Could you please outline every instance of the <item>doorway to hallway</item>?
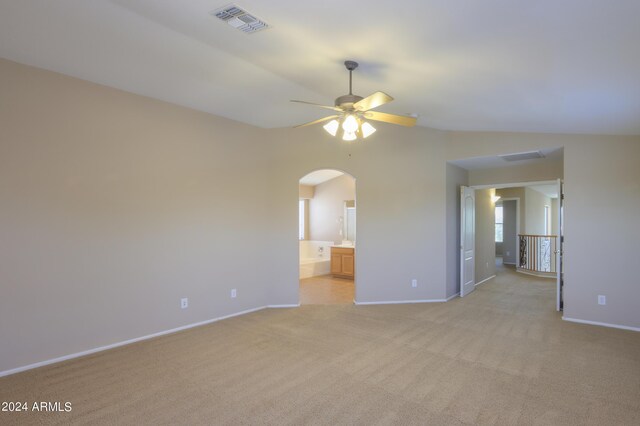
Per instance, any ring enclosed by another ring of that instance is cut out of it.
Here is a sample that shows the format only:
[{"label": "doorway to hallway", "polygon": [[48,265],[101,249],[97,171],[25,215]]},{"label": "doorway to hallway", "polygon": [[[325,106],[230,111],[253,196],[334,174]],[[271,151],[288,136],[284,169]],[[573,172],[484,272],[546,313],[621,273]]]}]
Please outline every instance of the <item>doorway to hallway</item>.
[{"label": "doorway to hallway", "polygon": [[514,266],[516,271],[520,273],[555,279],[556,288],[556,310],[563,310],[562,231],[563,202],[562,181],[531,182],[513,184],[485,185],[461,188],[460,233],[461,237],[461,280],[460,285],[462,298],[471,293],[476,286],[492,279],[504,268],[503,262]]}]

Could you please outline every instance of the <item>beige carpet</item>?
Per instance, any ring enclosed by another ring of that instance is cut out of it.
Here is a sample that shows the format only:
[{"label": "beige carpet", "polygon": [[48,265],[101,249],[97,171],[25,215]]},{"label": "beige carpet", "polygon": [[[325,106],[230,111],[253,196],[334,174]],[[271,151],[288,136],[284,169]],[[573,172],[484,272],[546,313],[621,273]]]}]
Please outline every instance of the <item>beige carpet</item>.
[{"label": "beige carpet", "polygon": [[481,285],[471,296],[446,303],[374,306],[335,305],[266,310],[171,335],[0,379],[0,401],[71,401],[71,413],[0,413],[0,424],[271,424],[276,425],[331,424],[385,425],[390,424],[455,425],[459,424],[620,425],[640,425],[640,333],[563,322],[554,310],[554,282],[534,279],[503,270],[498,278]]}]

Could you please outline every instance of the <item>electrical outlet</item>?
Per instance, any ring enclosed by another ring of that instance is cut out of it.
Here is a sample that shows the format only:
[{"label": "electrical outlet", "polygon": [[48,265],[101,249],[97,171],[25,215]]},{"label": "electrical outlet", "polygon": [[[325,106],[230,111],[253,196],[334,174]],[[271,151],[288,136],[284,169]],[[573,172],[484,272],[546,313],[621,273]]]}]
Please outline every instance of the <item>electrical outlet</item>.
[{"label": "electrical outlet", "polygon": [[231,292],[230,297],[232,298],[236,298],[237,296],[237,291],[236,289],[232,289]]},{"label": "electrical outlet", "polygon": [[506,251],[506,256],[510,256],[510,251]]},{"label": "electrical outlet", "polygon": [[604,295],[598,295],[598,304],[601,305],[606,305],[606,296]]},{"label": "electrical outlet", "polygon": [[412,279],[412,280],[411,284],[413,288],[416,288],[417,286],[417,279]]},{"label": "electrical outlet", "polygon": [[182,298],[181,301],[181,309],[185,309],[188,308],[188,298]]},{"label": "electrical outlet", "polygon": [[486,269],[490,268],[489,267],[489,262],[486,262]]}]

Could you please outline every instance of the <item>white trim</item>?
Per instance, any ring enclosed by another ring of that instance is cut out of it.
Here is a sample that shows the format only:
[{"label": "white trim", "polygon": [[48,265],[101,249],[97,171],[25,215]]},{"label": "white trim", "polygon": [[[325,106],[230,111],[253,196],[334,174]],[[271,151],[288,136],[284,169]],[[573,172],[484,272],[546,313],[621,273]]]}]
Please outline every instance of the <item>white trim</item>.
[{"label": "white trim", "polygon": [[[555,257],[556,265],[556,311],[561,311],[563,304],[563,295],[561,289],[563,281],[563,239],[564,217],[563,213],[564,185],[562,179],[558,178],[556,184],[557,192],[557,225],[558,225]],[[551,218],[551,223],[553,222],[553,218]]]},{"label": "white trim", "polygon": [[[505,263],[503,259],[503,264],[512,265],[518,265],[520,261],[519,239],[520,229],[520,197],[509,197],[500,199],[503,201],[516,201],[516,226],[515,241],[516,263],[506,262]],[[504,259],[504,253],[503,256]],[[504,251],[504,246],[503,249]]]},{"label": "white trim", "polygon": [[524,187],[536,185],[543,185],[554,184],[558,181],[554,179],[555,180],[541,181],[520,182],[512,183],[491,184],[475,185],[470,185],[469,188],[480,189],[493,189],[491,188],[500,189],[518,187]]},{"label": "white trim", "polygon": [[445,302],[449,299],[424,299],[422,300],[410,300],[390,301],[386,301],[364,302],[358,302],[354,300],[354,305],[375,305],[398,304],[403,304],[426,303],[430,303]]},{"label": "white trim", "polygon": [[565,321],[584,324],[600,326],[620,329],[633,331],[640,332],[640,327],[633,327],[615,324],[592,321],[576,319],[563,316],[562,319]]},{"label": "white trim", "polygon": [[479,285],[496,277],[495,273],[494,275],[491,276],[475,284],[475,286],[479,286]]},{"label": "white trim", "polygon": [[271,305],[267,305],[266,308],[295,308],[300,307],[300,306],[299,302],[298,304],[289,304]]},{"label": "white trim", "polygon": [[516,267],[516,272],[519,273],[531,276],[533,276],[541,278],[551,278],[556,279],[556,273],[554,272],[541,272],[531,271],[519,268]]},{"label": "white trim", "polygon": [[284,305],[275,305],[271,306],[263,306],[242,311],[216,318],[195,323],[135,338],[99,347],[46,360],[0,372],[0,377],[6,376],[32,369],[64,361],[119,347],[145,340],[165,335],[208,324],[233,317],[255,312],[270,307],[284,307]]},{"label": "white trim", "polygon": [[454,294],[453,295],[446,298],[445,301],[447,301],[447,302],[459,296],[460,294],[460,292],[458,292]]}]

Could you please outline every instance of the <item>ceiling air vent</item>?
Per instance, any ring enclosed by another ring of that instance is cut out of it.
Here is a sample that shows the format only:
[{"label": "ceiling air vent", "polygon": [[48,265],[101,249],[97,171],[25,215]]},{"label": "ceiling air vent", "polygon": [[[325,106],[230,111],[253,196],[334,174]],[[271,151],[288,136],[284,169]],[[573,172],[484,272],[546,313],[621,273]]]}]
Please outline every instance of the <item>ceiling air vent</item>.
[{"label": "ceiling air vent", "polygon": [[499,155],[504,161],[518,161],[544,158],[544,155],[539,151],[532,151],[528,152],[517,153],[513,154]]},{"label": "ceiling air vent", "polygon": [[220,19],[235,28],[247,33],[253,33],[270,27],[265,22],[248,13],[244,10],[235,5],[229,5],[211,12],[210,14]]}]

